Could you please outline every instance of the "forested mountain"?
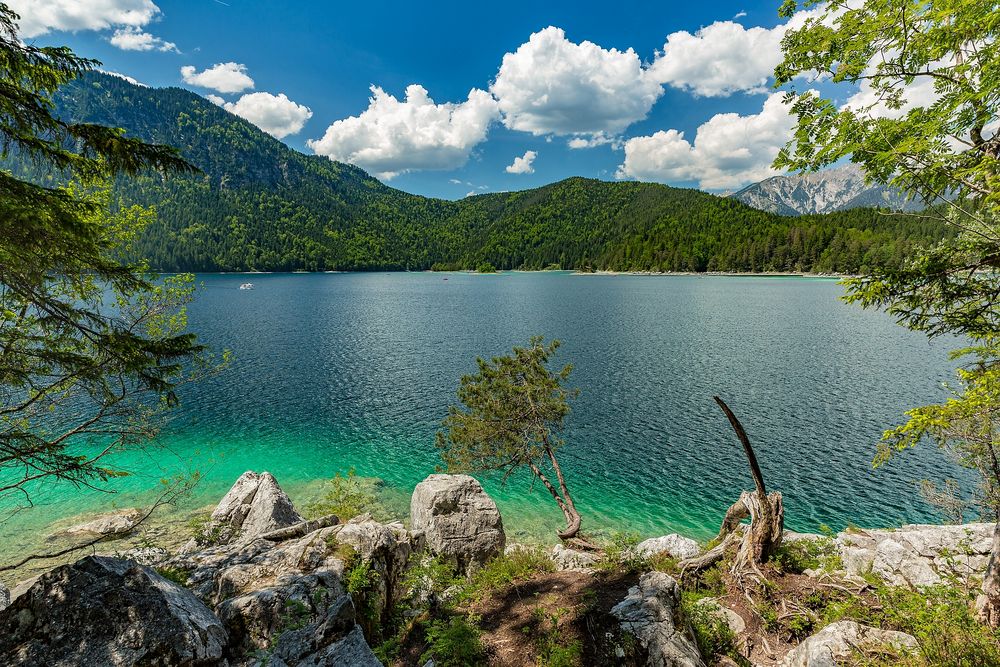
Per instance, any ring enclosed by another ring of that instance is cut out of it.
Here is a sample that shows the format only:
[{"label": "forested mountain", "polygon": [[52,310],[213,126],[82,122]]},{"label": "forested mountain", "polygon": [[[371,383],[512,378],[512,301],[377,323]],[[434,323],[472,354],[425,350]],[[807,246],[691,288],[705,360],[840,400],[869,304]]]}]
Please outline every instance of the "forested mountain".
[{"label": "forested mountain", "polygon": [[[119,180],[115,186],[116,202],[154,204],[159,218],[140,238],[136,249],[159,270],[294,270],[472,268],[486,261],[500,268],[575,268],[682,271],[790,271],[851,272],[879,263],[898,261],[913,243],[929,243],[948,233],[941,225],[862,209],[825,216],[783,217],[706,193],[651,184],[573,178],[533,190],[482,195],[455,202],[419,197],[388,187],[356,167],[300,153],[192,92],[177,88],[156,89],[138,86],[113,76],[93,72],[63,88],[56,98],[57,112],[65,118],[118,126],[144,140],[174,145],[203,173],[164,179],[158,174]],[[30,173],[32,167],[8,158],[9,168]]]}]

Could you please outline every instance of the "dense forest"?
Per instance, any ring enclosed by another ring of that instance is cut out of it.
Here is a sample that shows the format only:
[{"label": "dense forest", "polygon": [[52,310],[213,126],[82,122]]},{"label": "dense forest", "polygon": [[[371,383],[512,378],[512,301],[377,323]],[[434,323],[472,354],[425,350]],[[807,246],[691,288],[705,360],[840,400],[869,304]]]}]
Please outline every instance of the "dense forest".
[{"label": "dense forest", "polygon": [[[786,271],[847,273],[901,260],[914,245],[932,243],[951,232],[936,222],[864,209],[822,215],[786,217],[759,211],[736,201],[697,191],[652,184],[572,178],[533,190],[481,195],[454,202],[411,195],[385,185],[356,167],[297,152],[248,123],[195,94],[179,88],[154,89],[135,85],[115,76],[92,73],[64,87],[56,97],[56,111],[62,118],[123,127],[131,137],[176,146],[202,173],[166,178],[157,173],[117,179],[113,195],[120,206],[136,203],[156,206],[157,220],[140,237],[135,250],[163,271],[308,270],[472,268],[489,263],[501,269],[560,268],[671,271]],[[32,174],[33,166],[8,157],[6,167],[43,181],[54,177]]]}]

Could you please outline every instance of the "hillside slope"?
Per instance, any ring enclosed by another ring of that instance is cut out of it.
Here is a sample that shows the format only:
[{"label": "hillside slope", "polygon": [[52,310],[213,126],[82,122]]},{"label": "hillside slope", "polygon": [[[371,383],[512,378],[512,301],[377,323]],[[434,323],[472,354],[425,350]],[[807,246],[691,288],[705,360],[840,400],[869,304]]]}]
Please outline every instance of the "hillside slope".
[{"label": "hillside slope", "polygon": [[[385,185],[356,167],[300,153],[192,92],[177,88],[154,89],[135,85],[116,77],[94,72],[64,87],[56,97],[57,113],[66,118],[117,126],[142,139],[176,146],[203,173],[165,178],[157,174],[117,181],[115,191],[119,203],[156,205],[159,220],[141,236],[136,249],[159,270],[340,270],[470,268],[487,261],[500,268],[542,268],[547,267],[681,271],[855,271],[872,264],[898,261],[912,244],[932,242],[947,232],[940,225],[861,210],[826,216],[784,217],[703,192],[635,182],[610,182],[573,178],[532,190],[482,195],[453,202],[411,195]],[[31,176],[31,167],[8,160],[8,166]],[[52,181],[50,175],[34,174],[36,179]]]}]

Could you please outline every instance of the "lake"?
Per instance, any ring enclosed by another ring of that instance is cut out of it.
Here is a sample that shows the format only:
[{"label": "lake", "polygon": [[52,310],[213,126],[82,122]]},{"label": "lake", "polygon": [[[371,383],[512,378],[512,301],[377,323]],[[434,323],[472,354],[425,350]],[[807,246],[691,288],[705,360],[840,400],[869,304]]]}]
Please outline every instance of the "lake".
[{"label": "lake", "polygon": [[[581,390],[567,422],[561,459],[587,531],[630,530],[649,536],[677,530],[701,539],[714,534],[727,506],[752,484],[742,449],[711,396],[722,395],[742,420],[756,449],[769,489],[784,492],[788,528],[815,531],[821,524],[886,526],[935,518],[916,492],[916,480],[952,473],[933,446],[919,448],[875,472],[870,465],[881,431],[899,422],[905,409],[943,398],[940,383],[953,375],[945,353],[955,343],[928,339],[897,326],[888,316],[841,303],[842,287],[834,280],[795,277],[623,276],[517,272],[497,275],[410,273],[207,275],[189,314],[191,327],[213,349],[230,348],[236,360],[222,375],[184,389],[182,406],[152,453],[118,459],[134,476],[118,482],[118,498],[53,487],[40,494],[38,507],[4,524],[0,535],[7,544],[25,543],[55,519],[141,501],[159,478],[180,468],[201,470],[206,476],[188,503],[192,508],[216,501],[244,469],[270,470],[295,498],[341,470],[383,478],[405,509],[405,496],[441,462],[432,441],[462,375],[475,369],[475,357],[500,354],[538,334],[562,340],[556,363],[573,363],[571,385]],[[513,539],[551,538],[562,517],[548,494],[524,477],[512,479],[505,488],[489,482]],[[237,289],[247,279],[256,283],[252,292]]]}]

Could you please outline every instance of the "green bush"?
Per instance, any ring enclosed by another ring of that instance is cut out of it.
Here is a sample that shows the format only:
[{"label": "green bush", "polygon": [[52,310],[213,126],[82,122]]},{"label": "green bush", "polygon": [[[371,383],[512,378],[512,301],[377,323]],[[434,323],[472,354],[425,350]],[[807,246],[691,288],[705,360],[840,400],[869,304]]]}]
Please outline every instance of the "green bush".
[{"label": "green bush", "polygon": [[342,522],[365,513],[371,514],[376,521],[385,521],[390,519],[391,515],[381,500],[379,490],[382,482],[375,478],[358,477],[353,467],[345,475],[339,472],[327,482],[324,494],[319,500],[306,506],[306,513],[309,518],[317,518],[329,515],[336,515]]},{"label": "green bush", "polygon": [[637,572],[650,569],[650,560],[637,552],[636,547],[640,541],[639,534],[627,532],[615,532],[604,546],[603,554],[596,565],[597,569],[603,571],[614,571]]},{"label": "green bush", "polygon": [[684,616],[691,625],[701,655],[711,664],[723,656],[728,656],[742,666],[751,664],[738,652],[735,636],[727,623],[707,605],[696,603],[704,597],[684,591],[682,595],[682,609]]},{"label": "green bush", "polygon": [[516,582],[526,580],[540,573],[554,571],[554,564],[547,554],[540,548],[522,547],[511,551],[494,559],[472,574],[468,581],[461,585],[460,598],[464,600],[473,600],[478,599],[491,592],[504,589]]},{"label": "green bush", "polygon": [[537,622],[535,627],[524,627],[524,633],[536,635],[534,642],[537,653],[536,663],[541,667],[575,667],[581,664],[582,656],[582,644],[576,640],[565,642],[560,626],[560,620],[568,613],[568,609],[560,608],[553,612],[548,612],[540,607],[535,609],[533,613]]},{"label": "green bush", "polygon": [[487,653],[481,642],[481,632],[465,616],[454,616],[449,619],[432,621],[425,628],[429,648],[420,658],[421,665],[432,658],[436,667],[474,667],[487,664]]},{"label": "green bush", "polygon": [[478,273],[496,273],[497,271],[496,267],[492,263],[488,262],[483,262],[478,265],[476,269]]},{"label": "green bush", "polygon": [[801,573],[808,569],[830,572],[842,569],[843,565],[833,539],[828,536],[815,539],[801,539],[790,542],[783,542],[774,553],[772,560],[783,572]]}]

